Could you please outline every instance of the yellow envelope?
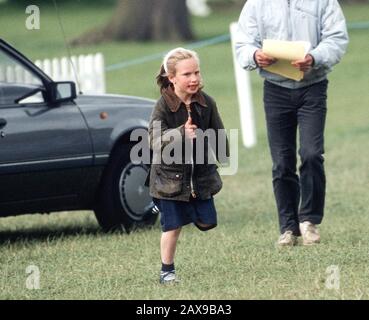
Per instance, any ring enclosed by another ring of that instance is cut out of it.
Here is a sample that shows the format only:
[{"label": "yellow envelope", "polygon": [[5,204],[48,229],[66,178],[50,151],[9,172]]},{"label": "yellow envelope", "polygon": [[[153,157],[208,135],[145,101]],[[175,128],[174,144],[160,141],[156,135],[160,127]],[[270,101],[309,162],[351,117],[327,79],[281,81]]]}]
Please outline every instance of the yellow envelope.
[{"label": "yellow envelope", "polygon": [[263,41],[263,52],[269,56],[278,59],[276,63],[264,68],[266,70],[270,72],[275,73],[294,80],[299,81],[304,77],[304,73],[291,65],[291,62],[295,60],[302,59],[305,57],[311,46],[309,42],[303,41],[287,41],[267,39]]}]

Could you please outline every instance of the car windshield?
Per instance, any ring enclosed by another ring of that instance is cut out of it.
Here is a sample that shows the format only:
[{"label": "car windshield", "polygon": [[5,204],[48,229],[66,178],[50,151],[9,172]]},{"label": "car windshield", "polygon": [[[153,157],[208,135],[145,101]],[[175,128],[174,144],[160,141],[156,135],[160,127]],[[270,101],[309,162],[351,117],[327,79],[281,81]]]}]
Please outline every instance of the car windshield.
[{"label": "car windshield", "polygon": [[27,94],[42,86],[42,82],[39,78],[35,76],[22,65],[15,59],[11,57],[3,51],[0,51],[0,105],[9,104],[15,103],[18,99]]}]

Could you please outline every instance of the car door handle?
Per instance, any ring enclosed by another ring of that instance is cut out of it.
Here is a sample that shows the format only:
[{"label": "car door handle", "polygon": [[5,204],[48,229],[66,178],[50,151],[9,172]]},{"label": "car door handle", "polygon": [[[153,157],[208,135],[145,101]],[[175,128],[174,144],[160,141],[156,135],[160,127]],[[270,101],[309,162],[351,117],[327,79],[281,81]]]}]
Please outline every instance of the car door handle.
[{"label": "car door handle", "polygon": [[7,122],[5,119],[1,118],[0,119],[0,128],[2,128],[6,126]]}]

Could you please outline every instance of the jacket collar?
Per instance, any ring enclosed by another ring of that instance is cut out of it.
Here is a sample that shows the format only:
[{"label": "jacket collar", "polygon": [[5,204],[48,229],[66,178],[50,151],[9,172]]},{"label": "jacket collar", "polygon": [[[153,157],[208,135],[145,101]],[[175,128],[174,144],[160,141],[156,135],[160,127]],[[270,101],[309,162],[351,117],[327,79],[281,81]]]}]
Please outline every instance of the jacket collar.
[{"label": "jacket collar", "polygon": [[[162,91],[162,95],[165,101],[169,108],[172,112],[177,112],[181,106],[181,104],[184,104],[180,99],[175,93],[173,88],[171,84],[170,86],[169,86]],[[197,93],[192,96],[192,100],[191,103],[197,102],[195,103],[197,103],[203,107],[207,107],[206,101],[200,89]]]}]

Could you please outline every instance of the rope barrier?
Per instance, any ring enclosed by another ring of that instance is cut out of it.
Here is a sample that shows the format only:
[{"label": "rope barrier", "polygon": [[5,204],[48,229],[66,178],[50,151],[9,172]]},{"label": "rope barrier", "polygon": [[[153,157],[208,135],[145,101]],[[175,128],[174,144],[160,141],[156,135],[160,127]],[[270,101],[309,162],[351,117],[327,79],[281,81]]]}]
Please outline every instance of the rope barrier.
[{"label": "rope barrier", "polygon": [[[162,52],[134,59],[114,64],[106,67],[105,70],[107,72],[113,71],[131,66],[136,65],[160,59],[162,59],[167,52],[167,51]],[[191,49],[196,49],[218,44],[221,43],[230,41],[230,34],[228,33],[208,39],[192,43],[193,44],[186,45],[186,48]],[[369,21],[364,21],[362,22],[358,22],[348,23],[346,27],[350,30],[369,29]]]}]

